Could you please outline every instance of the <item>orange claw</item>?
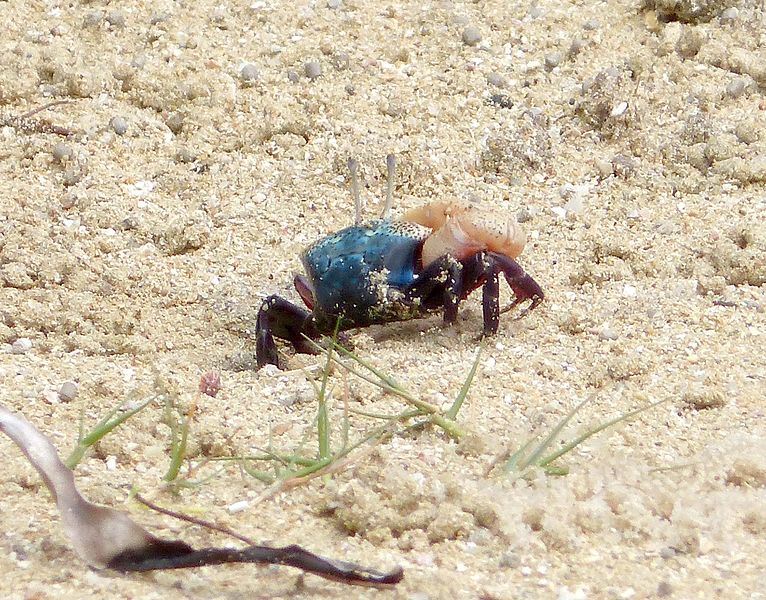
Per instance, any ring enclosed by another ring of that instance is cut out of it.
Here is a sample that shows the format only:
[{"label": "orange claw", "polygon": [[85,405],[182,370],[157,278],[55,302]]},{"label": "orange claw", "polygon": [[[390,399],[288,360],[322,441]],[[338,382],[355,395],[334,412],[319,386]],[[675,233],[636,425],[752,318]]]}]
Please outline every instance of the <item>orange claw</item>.
[{"label": "orange claw", "polygon": [[445,254],[449,254],[458,260],[462,260],[484,250],[495,252],[513,258],[520,255],[526,243],[526,235],[520,225],[513,220],[499,221],[492,212],[472,205],[455,201],[436,201],[407,211],[400,220],[407,222],[414,222],[430,228],[434,231],[424,242],[422,257],[423,264],[427,265]]}]

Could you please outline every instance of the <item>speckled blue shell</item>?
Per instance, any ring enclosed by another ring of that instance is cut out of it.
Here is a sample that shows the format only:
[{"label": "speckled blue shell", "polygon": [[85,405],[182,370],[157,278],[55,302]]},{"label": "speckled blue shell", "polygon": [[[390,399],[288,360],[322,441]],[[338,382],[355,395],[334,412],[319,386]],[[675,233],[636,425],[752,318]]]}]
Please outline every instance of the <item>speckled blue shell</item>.
[{"label": "speckled blue shell", "polygon": [[317,322],[327,327],[333,327],[336,318],[340,317],[345,321],[353,321],[356,327],[386,320],[381,309],[384,300],[381,296],[381,283],[395,290],[401,290],[414,280],[420,248],[424,239],[431,233],[430,229],[413,223],[384,220],[376,220],[364,224],[348,227],[318,241],[304,251],[302,258],[309,280],[314,290],[314,314]]}]

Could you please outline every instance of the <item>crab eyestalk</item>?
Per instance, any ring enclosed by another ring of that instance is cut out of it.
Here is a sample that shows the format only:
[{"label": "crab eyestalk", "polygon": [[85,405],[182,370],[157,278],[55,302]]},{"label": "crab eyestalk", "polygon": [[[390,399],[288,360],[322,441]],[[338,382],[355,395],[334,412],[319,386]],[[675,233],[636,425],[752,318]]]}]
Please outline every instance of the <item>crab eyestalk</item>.
[{"label": "crab eyestalk", "polygon": [[385,206],[382,215],[382,219],[389,219],[393,201],[393,193],[395,181],[395,177],[396,159],[394,154],[389,154],[387,157],[387,192]]},{"label": "crab eyestalk", "polygon": [[358,225],[362,222],[362,213],[361,198],[358,179],[358,163],[355,159],[350,158],[347,163],[351,178],[351,184],[355,205],[355,224]]}]

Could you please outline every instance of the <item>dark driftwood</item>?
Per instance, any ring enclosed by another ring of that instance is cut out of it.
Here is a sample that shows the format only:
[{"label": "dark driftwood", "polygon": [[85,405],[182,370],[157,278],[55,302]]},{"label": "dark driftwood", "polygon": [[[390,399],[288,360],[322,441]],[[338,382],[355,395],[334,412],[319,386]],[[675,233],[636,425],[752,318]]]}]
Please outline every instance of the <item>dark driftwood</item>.
[{"label": "dark driftwood", "polygon": [[80,494],[75,485],[73,472],[63,464],[53,444],[38,430],[25,419],[0,405],[0,431],[5,433],[18,445],[29,461],[40,474],[57,504],[65,530],[79,556],[90,565],[97,568],[107,568],[123,572],[140,572],[156,570],[189,568],[230,563],[264,563],[291,566],[327,579],[353,585],[390,586],[402,581],[403,573],[401,567],[385,573],[347,562],[324,558],[295,545],[279,548],[251,545],[240,549],[218,548],[205,548],[196,550],[183,541],[159,539],[136,523],[125,513],[89,502]]}]

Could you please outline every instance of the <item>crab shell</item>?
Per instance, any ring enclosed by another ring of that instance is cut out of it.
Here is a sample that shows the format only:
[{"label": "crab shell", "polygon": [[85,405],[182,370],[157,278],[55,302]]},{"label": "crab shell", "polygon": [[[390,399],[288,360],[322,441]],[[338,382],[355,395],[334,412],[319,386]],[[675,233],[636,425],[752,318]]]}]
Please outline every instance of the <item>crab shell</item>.
[{"label": "crab shell", "polygon": [[526,242],[526,234],[519,224],[512,220],[501,222],[495,218],[493,212],[461,202],[448,200],[434,202],[409,210],[401,217],[400,221],[416,223],[429,228],[434,232],[424,241],[422,252],[422,263],[426,266],[445,254],[449,254],[458,260],[463,260],[481,251],[490,251],[505,255],[514,259],[521,254]]}]

